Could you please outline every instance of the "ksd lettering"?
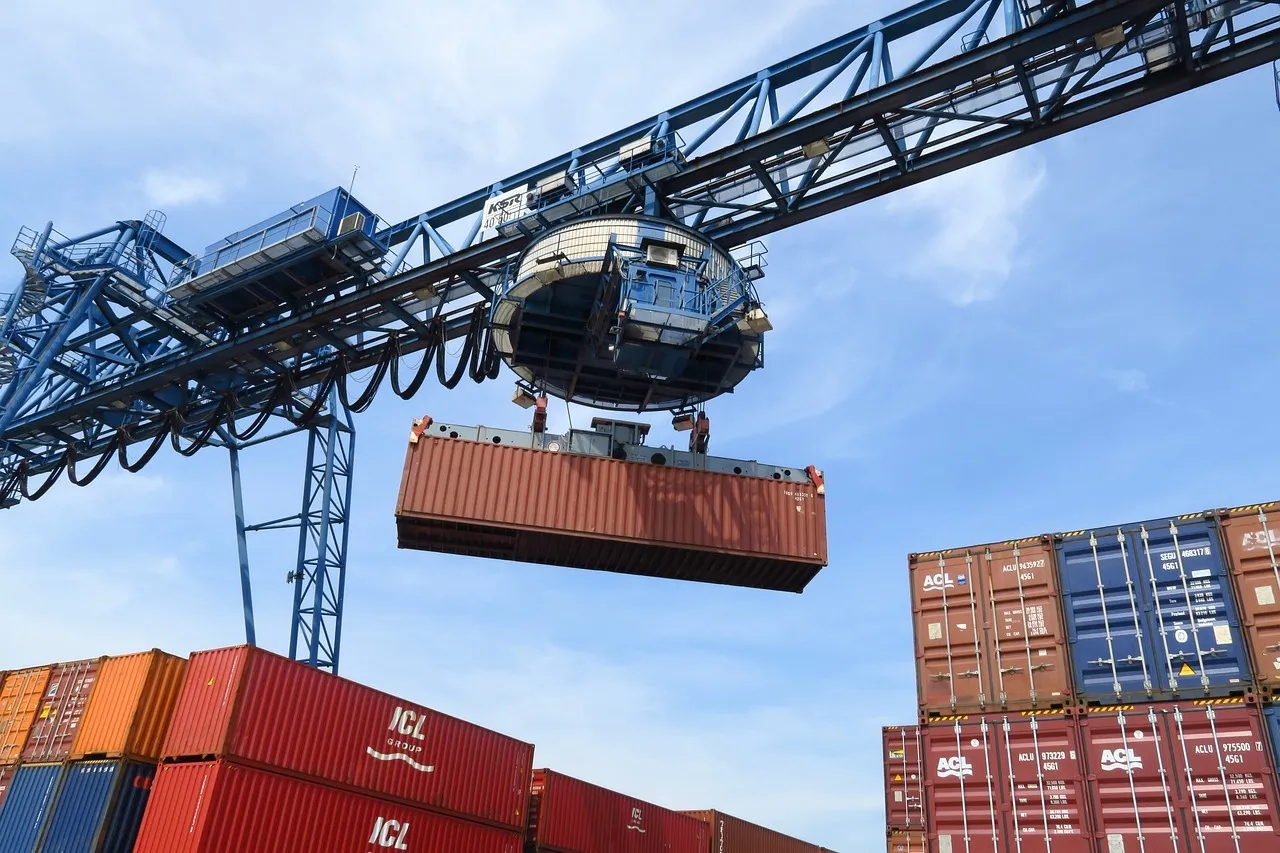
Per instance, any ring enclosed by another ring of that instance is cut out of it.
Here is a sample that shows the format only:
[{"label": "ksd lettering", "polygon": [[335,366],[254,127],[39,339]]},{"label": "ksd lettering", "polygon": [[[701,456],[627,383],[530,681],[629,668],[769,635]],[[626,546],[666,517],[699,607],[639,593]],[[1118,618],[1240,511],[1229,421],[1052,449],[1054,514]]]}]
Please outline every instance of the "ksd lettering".
[{"label": "ksd lettering", "polygon": [[973,775],[973,770],[969,761],[961,755],[954,757],[940,757],[937,766],[937,774],[940,779],[949,777],[960,778]]},{"label": "ksd lettering", "polygon": [[1106,771],[1113,771],[1117,770],[1126,771],[1139,770],[1143,768],[1142,758],[1132,750],[1124,748],[1112,749],[1104,749],[1101,758],[1101,770]]},{"label": "ksd lettering", "polygon": [[387,819],[380,816],[376,819],[368,844],[383,848],[389,848],[397,850],[409,850],[406,839],[411,825],[407,822],[402,823],[393,819]]},{"label": "ksd lettering", "polygon": [[424,740],[425,736],[421,731],[426,719],[425,715],[420,715],[415,711],[396,706],[389,729],[418,740]]}]

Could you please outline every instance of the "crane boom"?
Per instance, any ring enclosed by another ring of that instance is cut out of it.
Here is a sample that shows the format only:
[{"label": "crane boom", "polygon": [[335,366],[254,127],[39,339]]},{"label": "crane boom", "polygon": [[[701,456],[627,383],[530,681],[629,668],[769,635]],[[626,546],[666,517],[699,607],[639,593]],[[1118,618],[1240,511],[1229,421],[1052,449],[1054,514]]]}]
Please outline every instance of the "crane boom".
[{"label": "crane boom", "polygon": [[[766,235],[1280,59],[1280,2],[1273,0],[926,0],[404,221],[385,223],[343,189],[331,191],[192,253],[165,236],[159,211],[69,239],[48,226],[21,230],[11,250],[24,268],[18,288],[0,306],[0,509],[45,494],[62,476],[86,486],[115,458],[129,471],[139,470],[167,443],[186,456],[211,443],[232,448],[235,489],[240,489],[236,449],[264,441],[259,431],[283,418],[312,433],[306,505],[286,522],[303,527],[295,580],[294,655],[336,670],[354,430],[346,414],[365,410],[386,378],[401,397],[412,397],[433,370],[445,386],[497,376],[500,356],[516,366],[511,308],[517,282],[550,288],[571,264],[567,257],[526,258],[556,234],[588,234],[592,222],[637,223],[634,245],[609,244],[604,257],[578,258],[603,282],[628,263],[642,267],[654,234],[681,235],[657,246],[688,267],[688,282],[716,265],[731,272],[718,286],[714,323],[684,337],[701,347],[716,334],[737,335],[737,347],[720,347],[726,375],[695,385],[667,384],[667,400],[702,400],[723,392],[763,360],[752,283],[764,269],[759,255],[734,252]],[[248,525],[237,511],[247,631],[253,630],[244,533],[276,524]],[[553,378],[524,367],[530,390],[576,386],[573,363]],[[466,343],[454,366],[445,365],[445,342],[461,339]],[[643,410],[654,390],[641,388],[620,401]],[[366,368],[372,372],[362,388],[350,381]],[[408,377],[402,358],[422,355]],[[309,541],[325,543],[318,557],[306,549]]]}]

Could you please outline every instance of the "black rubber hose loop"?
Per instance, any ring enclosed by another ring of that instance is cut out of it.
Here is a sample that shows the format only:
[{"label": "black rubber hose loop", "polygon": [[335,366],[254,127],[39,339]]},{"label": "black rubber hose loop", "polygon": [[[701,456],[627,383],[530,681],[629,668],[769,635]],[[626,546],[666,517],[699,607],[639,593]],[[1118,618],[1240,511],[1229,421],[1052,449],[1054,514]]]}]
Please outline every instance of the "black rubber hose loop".
[{"label": "black rubber hose loop", "polygon": [[167,426],[162,425],[141,457],[135,462],[131,464],[128,460],[127,453],[127,445],[133,441],[131,434],[122,428],[121,433],[125,438],[119,444],[117,451],[118,460],[121,468],[131,473],[138,473],[149,463],[163,445],[169,433]]},{"label": "black rubber hose loop", "polygon": [[70,482],[79,487],[89,486],[105,469],[107,465],[116,454],[121,442],[121,433],[117,431],[108,445],[101,453],[90,471],[82,478],[77,476],[76,469],[77,456],[74,444],[68,446],[66,455],[67,461],[67,475]]},{"label": "black rubber hose loop", "polygon": [[27,464],[24,460],[20,469],[21,483],[21,492],[24,499],[32,501],[38,500],[45,495],[59,478],[67,466],[67,457],[65,452],[62,459],[52,471],[44,483],[33,492],[29,490],[29,478],[27,472]]}]

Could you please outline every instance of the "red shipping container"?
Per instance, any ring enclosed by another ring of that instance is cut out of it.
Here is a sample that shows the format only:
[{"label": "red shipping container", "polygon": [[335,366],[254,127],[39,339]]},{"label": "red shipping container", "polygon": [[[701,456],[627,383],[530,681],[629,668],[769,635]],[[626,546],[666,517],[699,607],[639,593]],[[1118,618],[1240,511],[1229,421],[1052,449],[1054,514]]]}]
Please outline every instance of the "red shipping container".
[{"label": "red shipping container", "polygon": [[[461,435],[476,429],[436,424],[409,444],[396,510],[399,547],[800,593],[827,562],[825,488],[809,479],[801,482],[548,450],[475,440]],[[657,447],[652,458],[666,460]]]},{"label": "red shipping container", "polygon": [[528,840],[535,850],[550,853],[708,853],[709,827],[701,820],[548,770],[535,770],[529,809]]},{"label": "red shipping container", "polygon": [[980,551],[964,550],[909,555],[918,694],[922,720],[986,710],[991,699],[984,648],[984,619],[987,605],[978,581],[977,570],[984,557]]},{"label": "red shipping container", "polygon": [[531,745],[256,648],[241,646],[192,654],[163,751],[165,758],[216,757],[327,782],[407,803],[515,829],[524,829],[533,752]]},{"label": "red shipping container", "polygon": [[0,766],[0,808],[2,806],[14,773],[16,769],[16,765],[7,765],[5,766]]},{"label": "red shipping container", "polygon": [[818,846],[716,810],[681,811],[704,822],[709,828],[709,853],[822,853],[823,849]]},{"label": "red shipping container", "polygon": [[1260,709],[1238,698],[1092,708],[1080,722],[1091,791],[1098,849],[1119,853],[1272,853],[1280,849],[1280,827],[1275,775]]},{"label": "red shipping container", "polygon": [[891,829],[924,830],[924,782],[925,776],[922,763],[922,734],[919,726],[889,726],[882,729],[883,758],[886,801],[886,827]]},{"label": "red shipping container", "polygon": [[65,761],[69,757],[86,708],[97,681],[97,677],[103,658],[61,663],[53,666],[21,756],[21,761],[48,763]]},{"label": "red shipping container", "polygon": [[1003,811],[1005,800],[999,764],[999,746],[993,726],[982,716],[959,716],[934,722],[925,729],[924,762],[926,771],[927,835],[931,850],[971,853],[1005,853],[1009,849]]},{"label": "red shipping container", "polygon": [[1280,687],[1280,504],[1269,503],[1263,505],[1226,510],[1221,513],[1220,532],[1228,560],[1243,630],[1251,652],[1254,675],[1260,688],[1269,693],[1277,692]]},{"label": "red shipping container", "polygon": [[161,765],[158,771],[133,853],[317,853],[409,850],[415,853],[521,853],[522,834],[388,802],[321,784],[221,761]]}]

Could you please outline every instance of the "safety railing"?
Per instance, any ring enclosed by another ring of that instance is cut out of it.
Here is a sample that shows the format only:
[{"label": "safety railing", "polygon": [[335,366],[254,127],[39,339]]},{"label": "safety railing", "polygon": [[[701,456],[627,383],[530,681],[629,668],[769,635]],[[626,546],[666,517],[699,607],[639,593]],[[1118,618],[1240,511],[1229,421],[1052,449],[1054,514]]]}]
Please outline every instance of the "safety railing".
[{"label": "safety railing", "polygon": [[221,268],[314,229],[323,237],[327,236],[333,221],[334,212],[320,205],[315,205],[302,211],[290,214],[244,237],[219,245],[200,256],[193,256],[175,265],[175,274],[170,282],[171,287]]}]

